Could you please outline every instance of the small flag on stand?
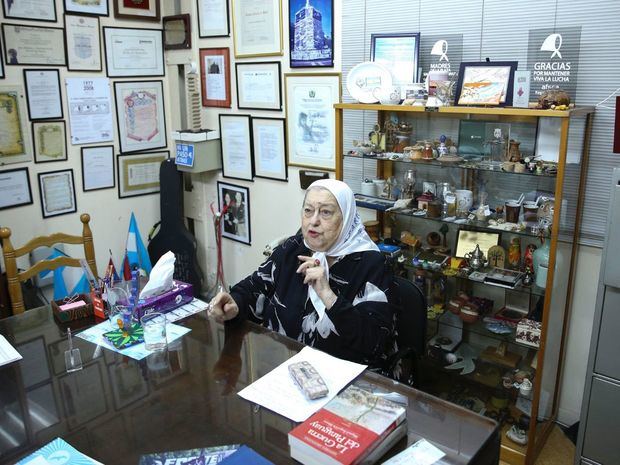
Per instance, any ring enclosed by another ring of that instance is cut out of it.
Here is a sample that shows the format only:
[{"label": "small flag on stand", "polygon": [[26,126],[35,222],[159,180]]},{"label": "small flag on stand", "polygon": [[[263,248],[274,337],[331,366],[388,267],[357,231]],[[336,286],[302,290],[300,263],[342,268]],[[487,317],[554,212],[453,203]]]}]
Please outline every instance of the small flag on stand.
[{"label": "small flag on stand", "polygon": [[131,279],[131,269],[127,252],[125,249],[125,253],[122,265],[122,269],[123,279],[125,281],[130,281]]},{"label": "small flag on stand", "polygon": [[109,279],[111,278],[114,282],[116,282],[120,281],[120,278],[117,272],[115,265],[114,265],[112,252],[113,251],[109,250],[110,254],[108,265],[106,270],[105,277]]},{"label": "small flag on stand", "polygon": [[[126,245],[126,256],[130,269],[136,267],[144,271],[148,277],[152,268],[148,252],[142,240],[134,214],[132,211]],[[125,274],[125,265],[123,264],[124,269],[123,273]]]}]

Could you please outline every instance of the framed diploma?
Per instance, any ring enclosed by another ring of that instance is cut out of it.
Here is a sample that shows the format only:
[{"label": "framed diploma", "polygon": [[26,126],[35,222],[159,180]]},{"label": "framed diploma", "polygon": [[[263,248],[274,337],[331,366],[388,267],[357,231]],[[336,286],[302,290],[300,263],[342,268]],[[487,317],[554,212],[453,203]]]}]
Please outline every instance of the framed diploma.
[{"label": "framed diploma", "polygon": [[232,0],[233,31],[234,53],[236,58],[259,56],[283,55],[281,7],[281,0]]},{"label": "framed diploma", "polygon": [[44,122],[33,122],[32,126],[32,130],[34,149],[34,157],[35,163],[41,163],[67,160],[66,127],[64,121],[46,121]]},{"label": "framed diploma", "polygon": [[73,172],[72,169],[54,171],[41,173],[38,174],[42,213],[43,218],[47,218],[72,213],[77,211]]},{"label": "framed diploma", "polygon": [[109,16],[108,4],[108,0],[64,0],[64,6],[65,12],[101,16]]},{"label": "framed diploma", "polygon": [[198,0],[197,7],[198,15],[199,37],[203,38],[210,37],[228,37],[230,34],[229,26],[230,28],[229,17],[228,0]]},{"label": "framed diploma", "polygon": [[238,109],[252,109],[275,110],[280,111],[282,108],[282,94],[280,77],[281,75],[280,66],[280,62],[258,62],[254,63],[236,63],[236,80],[238,104]]},{"label": "framed diploma", "polygon": [[108,27],[103,27],[107,70],[107,76],[112,77],[133,77],[164,76],[163,33],[161,29],[139,29]]},{"label": "framed diploma", "polygon": [[2,27],[5,55],[5,64],[10,65],[66,66],[66,62],[64,42],[64,30],[60,28],[33,26],[27,26],[21,25],[4,23]]},{"label": "framed diploma", "polygon": [[228,48],[208,48],[199,50],[200,58],[201,78],[202,100],[202,105],[206,107],[231,107],[230,73],[230,56]]},{"label": "framed diploma", "polygon": [[149,194],[158,193],[160,189],[159,176],[160,166],[163,161],[169,157],[169,151],[162,151],[140,154],[136,154],[126,155],[120,154],[117,159],[118,179],[118,192],[119,198],[123,198]]},{"label": "framed diploma", "polygon": [[65,38],[67,54],[67,65],[69,71],[102,71],[102,62],[100,40],[99,18],[97,17],[71,15],[65,14]]},{"label": "framed diploma", "polygon": [[71,143],[75,145],[104,142],[113,140],[113,126],[111,93],[109,79],[101,77],[88,77],[84,78],[65,78],[70,123]]},{"label": "framed diploma", "polygon": [[162,81],[125,81],[114,83],[118,129],[120,149],[122,153],[142,151],[166,147],[167,143],[164,113],[163,86]]},{"label": "framed diploma", "polygon": [[179,14],[181,15],[167,16],[162,18],[163,30],[164,50],[179,49],[191,49],[191,23],[189,14]]},{"label": "framed diploma", "polygon": [[81,152],[82,182],[83,192],[112,188],[115,187],[114,162],[113,145],[89,147],[82,147]]},{"label": "framed diploma", "polygon": [[285,157],[286,149],[285,118],[272,118],[252,117],[252,135],[255,176],[260,177],[284,181],[288,181],[288,175]]},{"label": "framed diploma", "polygon": [[62,101],[61,97],[59,71],[55,69],[54,70],[36,69],[23,69],[26,92],[29,117],[30,121],[52,119],[63,119]]},{"label": "framed diploma", "polygon": [[303,74],[295,74],[285,74],[285,84],[287,127],[288,164],[291,165],[330,170],[335,170],[335,113],[332,105],[340,101],[341,91],[341,73]]},{"label": "framed diploma", "polygon": [[33,203],[28,168],[19,168],[16,169],[0,171],[0,192],[3,192],[0,196],[0,210],[31,204]]},{"label": "framed diploma", "polygon": [[385,66],[393,74],[393,84],[400,86],[416,82],[418,81],[418,64],[420,33],[397,33],[395,34],[371,34],[371,60]]},{"label": "framed diploma", "polygon": [[217,181],[218,193],[218,199],[219,211],[224,211],[223,220],[221,223],[222,232],[222,236],[251,246],[249,189],[245,187]]},{"label": "framed diploma", "polygon": [[146,21],[160,21],[160,0],[112,0],[114,7],[114,18],[130,19]]},{"label": "framed diploma", "polygon": [[3,62],[1,55],[3,54],[1,52],[2,48],[2,44],[0,40],[0,79],[4,79],[5,78],[5,74]]},{"label": "framed diploma", "polygon": [[23,92],[21,88],[16,86],[0,86],[0,165],[23,162],[32,160],[29,133],[27,129],[27,119]]},{"label": "framed diploma", "polygon": [[2,0],[2,4],[5,18],[13,19],[23,19],[33,21],[43,21],[56,22],[57,19],[55,5],[55,0]]},{"label": "framed diploma", "polygon": [[334,4],[333,0],[313,0],[309,3],[305,0],[288,0],[289,12],[289,55],[291,68],[310,67],[333,67],[334,59]]},{"label": "framed diploma", "polygon": [[250,115],[228,115],[220,114],[219,119],[222,161],[222,173],[224,177],[248,180],[253,180],[252,149],[250,123]]}]

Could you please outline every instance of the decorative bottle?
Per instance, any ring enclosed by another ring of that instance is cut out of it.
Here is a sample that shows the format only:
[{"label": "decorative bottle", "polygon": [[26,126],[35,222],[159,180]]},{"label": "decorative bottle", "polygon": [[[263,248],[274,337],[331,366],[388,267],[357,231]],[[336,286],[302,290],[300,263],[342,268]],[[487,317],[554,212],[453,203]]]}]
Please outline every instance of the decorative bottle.
[{"label": "decorative bottle", "polygon": [[535,273],[535,284],[542,288],[546,288],[547,274],[549,265],[550,243],[550,237],[541,236],[542,245],[533,252],[533,261]]}]

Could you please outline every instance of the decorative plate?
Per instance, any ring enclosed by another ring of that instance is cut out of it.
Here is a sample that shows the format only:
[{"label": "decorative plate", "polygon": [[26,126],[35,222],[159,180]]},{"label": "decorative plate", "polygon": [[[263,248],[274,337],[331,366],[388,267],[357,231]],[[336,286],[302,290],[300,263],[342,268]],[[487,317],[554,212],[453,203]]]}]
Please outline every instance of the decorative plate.
[{"label": "decorative plate", "polygon": [[376,103],[380,100],[373,95],[373,91],[378,88],[392,86],[392,73],[384,66],[374,62],[362,62],[351,69],[347,76],[346,87],[351,97],[361,103]]}]

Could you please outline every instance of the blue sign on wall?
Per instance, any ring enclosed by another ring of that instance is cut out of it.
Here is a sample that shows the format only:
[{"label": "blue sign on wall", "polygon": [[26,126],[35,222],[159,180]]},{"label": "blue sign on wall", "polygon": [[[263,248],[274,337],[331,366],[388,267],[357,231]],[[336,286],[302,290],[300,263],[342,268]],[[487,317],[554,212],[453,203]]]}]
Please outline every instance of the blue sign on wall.
[{"label": "blue sign on wall", "polygon": [[194,163],[194,145],[188,144],[184,144],[176,143],[176,153],[175,164],[188,167],[193,167]]}]

